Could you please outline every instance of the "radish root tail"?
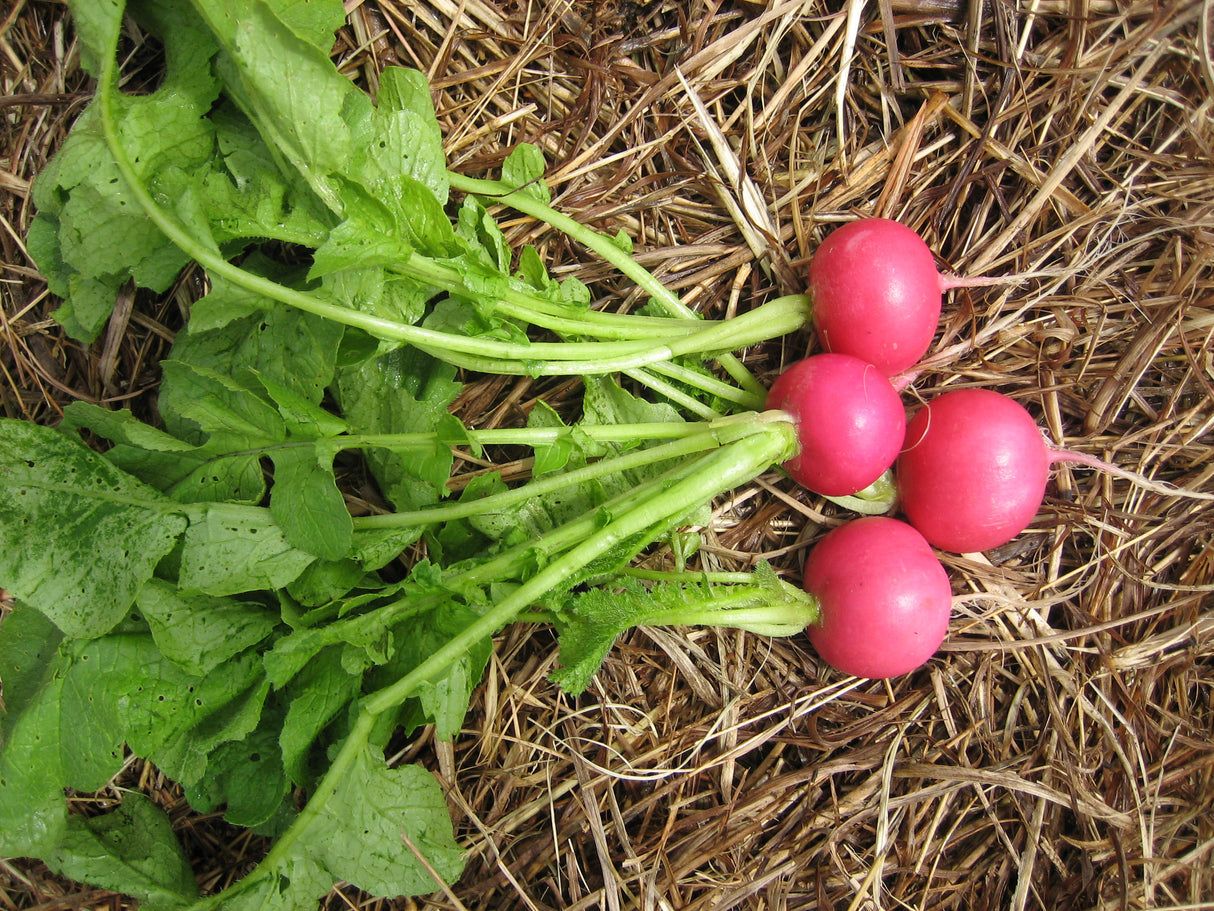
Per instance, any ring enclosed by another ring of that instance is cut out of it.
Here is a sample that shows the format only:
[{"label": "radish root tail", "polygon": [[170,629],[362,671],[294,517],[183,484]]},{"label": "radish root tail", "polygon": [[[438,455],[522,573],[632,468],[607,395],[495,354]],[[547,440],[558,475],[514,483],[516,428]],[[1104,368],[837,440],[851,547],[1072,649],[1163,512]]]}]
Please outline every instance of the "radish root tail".
[{"label": "radish root tail", "polygon": [[1210,501],[1214,501],[1214,493],[1196,491],[1151,479],[1141,474],[1124,469],[1090,454],[1070,450],[1058,449],[1050,446],[1050,463],[1067,463],[1076,464],[1095,469],[1132,482],[1149,491],[1168,496],[1175,496]]}]

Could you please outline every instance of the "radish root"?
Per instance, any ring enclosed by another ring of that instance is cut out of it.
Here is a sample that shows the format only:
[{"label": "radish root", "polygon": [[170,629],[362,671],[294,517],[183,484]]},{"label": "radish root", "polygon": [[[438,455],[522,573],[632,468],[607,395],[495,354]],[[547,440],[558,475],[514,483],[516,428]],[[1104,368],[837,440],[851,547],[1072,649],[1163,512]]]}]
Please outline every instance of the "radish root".
[{"label": "radish root", "polygon": [[1090,454],[1057,448],[1047,443],[1051,463],[1067,463],[1076,464],[1095,469],[1132,482],[1149,491],[1169,496],[1176,496],[1209,501],[1214,500],[1214,493],[1195,491],[1163,482],[1153,480],[1141,474],[1124,469]]}]

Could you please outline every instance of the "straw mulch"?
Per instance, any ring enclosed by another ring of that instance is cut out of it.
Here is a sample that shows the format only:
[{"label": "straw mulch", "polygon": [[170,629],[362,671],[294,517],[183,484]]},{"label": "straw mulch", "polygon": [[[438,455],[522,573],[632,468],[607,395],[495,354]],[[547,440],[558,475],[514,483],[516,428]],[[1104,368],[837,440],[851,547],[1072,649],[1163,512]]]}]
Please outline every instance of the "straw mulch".
[{"label": "straw mulch", "polygon": [[[518,140],[544,148],[558,207],[587,223],[634,237],[639,257],[698,309],[718,316],[802,287],[806,261],[831,224],[858,213],[895,216],[920,229],[946,266],[961,273],[1021,276],[1005,285],[949,294],[936,358],[915,389],[988,384],[1017,396],[1035,412],[1053,440],[1153,477],[1214,491],[1214,133],[1213,4],[1159,0],[1042,0],[959,5],[951,0],[777,1],[603,0],[595,4],[372,0],[354,3],[335,51],[353,77],[372,87],[383,64],[416,65],[430,76],[453,168],[489,171]],[[839,679],[803,643],[714,630],[636,630],[622,640],[583,698],[564,699],[545,677],[556,659],[549,629],[513,628],[503,634],[463,735],[454,742],[410,745],[443,776],[470,860],[465,877],[428,901],[385,903],[338,890],[326,907],[516,909],[1122,909],[1214,907],[1214,507],[1064,466],[1034,526],[998,553],[947,558],[958,598],[946,649],[921,672],[885,683]],[[27,187],[89,97],[62,4],[19,0],[0,26],[2,318],[0,405],[4,415],[50,422],[74,398],[145,409],[192,281],[165,298],[123,300],[107,336],[87,349],[65,338],[47,315],[55,306],[21,244],[31,216]],[[772,476],[718,504],[704,559],[711,567],[742,568],[765,556],[794,581],[804,552],[838,512]],[[193,814],[154,769],[135,763],[115,786],[144,788],[170,809],[204,887],[215,888],[253,864],[262,845]],[[123,899],[57,881],[36,863],[0,861],[0,908],[124,908]],[[552,231],[505,213],[512,240],[538,243],[547,261],[590,282],[607,307],[632,303],[619,279]],[[459,406],[477,424],[512,423],[537,395],[559,400],[569,389],[517,380],[478,382]],[[811,349],[809,333],[746,353],[762,377]]]}]

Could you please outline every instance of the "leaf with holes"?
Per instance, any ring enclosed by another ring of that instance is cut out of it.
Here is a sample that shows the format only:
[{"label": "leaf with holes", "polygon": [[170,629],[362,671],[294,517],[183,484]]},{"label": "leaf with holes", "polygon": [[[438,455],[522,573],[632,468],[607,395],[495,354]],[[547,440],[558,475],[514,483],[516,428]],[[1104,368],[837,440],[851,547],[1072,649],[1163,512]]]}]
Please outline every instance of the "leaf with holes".
[{"label": "leaf with holes", "polygon": [[173,549],[188,523],[177,504],[109,463],[106,459],[53,430],[18,420],[0,420],[0,581],[17,598],[39,609],[69,636],[87,638],[103,635],[115,626],[131,606],[143,584],[151,578],[160,560]]}]

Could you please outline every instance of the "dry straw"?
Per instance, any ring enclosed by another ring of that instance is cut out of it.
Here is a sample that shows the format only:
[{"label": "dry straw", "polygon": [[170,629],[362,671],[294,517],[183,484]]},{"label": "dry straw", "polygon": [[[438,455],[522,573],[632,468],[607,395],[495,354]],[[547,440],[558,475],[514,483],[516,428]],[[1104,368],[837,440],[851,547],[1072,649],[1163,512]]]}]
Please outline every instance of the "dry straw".
[{"label": "dry straw", "polygon": [[[1054,440],[1159,480],[1214,491],[1214,136],[1213,3],[1151,0],[857,0],[540,2],[353,0],[335,54],[350,76],[372,89],[383,65],[414,65],[429,74],[453,167],[473,174],[493,169],[518,140],[544,148],[558,207],[585,222],[634,237],[639,257],[695,308],[718,316],[800,288],[808,257],[829,227],[861,213],[897,216],[923,232],[949,270],[1022,277],[950,296],[936,357],[915,388],[994,385],[1030,405]],[[1063,465],[1034,527],[999,552],[949,559],[958,599],[946,650],[923,671],[885,684],[838,679],[799,640],[769,641],[730,631],[638,629],[621,641],[587,695],[569,701],[546,680],[556,658],[547,628],[511,628],[502,635],[464,734],[451,744],[422,738],[401,748],[441,774],[470,857],[467,875],[423,902],[374,902],[337,890],[326,907],[514,909],[1122,909],[1214,907],[1214,508]],[[199,284],[188,271],[168,296],[123,298],[105,336],[88,349],[67,340],[46,315],[56,306],[24,251],[31,181],[89,98],[63,5],[19,0],[0,22],[0,268],[0,412],[52,423],[65,402],[82,398],[151,414],[158,364]],[[717,506],[702,558],[710,568],[743,568],[766,556],[791,580],[808,545],[838,514],[771,475]],[[207,889],[241,875],[263,850],[257,840],[189,812],[176,789],[145,764],[133,763],[96,802],[137,787],[168,808]],[[576,401],[576,384],[511,378],[474,383],[459,404],[461,418],[479,426],[517,424],[539,397],[559,408]],[[35,863],[0,861],[0,908],[119,908],[124,900],[57,880]],[[555,269],[589,281],[605,307],[627,309],[638,303],[615,275],[551,230],[503,212],[513,240],[536,243]],[[750,367],[766,378],[813,345],[808,334],[745,352]],[[156,55],[136,50],[127,78],[155,81]]]}]

